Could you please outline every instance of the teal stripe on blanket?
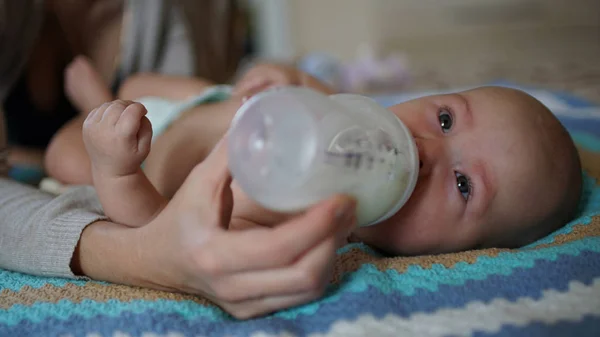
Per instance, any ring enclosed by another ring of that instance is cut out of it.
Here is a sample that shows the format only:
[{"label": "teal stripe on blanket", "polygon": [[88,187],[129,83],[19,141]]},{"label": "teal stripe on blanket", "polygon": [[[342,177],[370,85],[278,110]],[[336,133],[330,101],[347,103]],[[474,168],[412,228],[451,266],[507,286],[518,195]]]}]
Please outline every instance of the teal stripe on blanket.
[{"label": "teal stripe on blanket", "polygon": [[[417,265],[410,266],[405,272],[401,274],[394,270],[379,271],[376,267],[370,264],[365,264],[358,270],[345,276],[341,285],[332,287],[328,295],[318,302],[278,313],[275,316],[287,319],[293,319],[300,315],[310,315],[315,313],[322,304],[338,301],[345,292],[363,292],[370,286],[376,287],[385,293],[398,292],[406,296],[413,296],[418,288],[434,292],[442,285],[462,285],[468,280],[483,280],[492,275],[510,275],[515,268],[531,268],[537,260],[555,260],[561,255],[577,256],[582,251],[600,252],[600,237],[591,237],[557,246],[531,251],[521,251],[501,253],[496,257],[480,256],[475,264],[461,262],[450,268],[437,264],[429,268],[423,268]],[[87,318],[100,314],[115,316],[125,311],[132,311],[138,313],[151,309],[163,313],[176,313],[187,319],[202,317],[215,320],[229,320],[228,316],[215,307],[206,307],[190,301],[181,301],[159,300],[155,301],[137,300],[123,302],[116,300],[105,302],[98,302],[87,300],[77,304],[64,300],[56,304],[46,303],[37,303],[31,306],[16,305],[9,309],[0,311],[0,323],[14,325],[23,319],[38,322],[50,317],[65,319],[75,314]]]},{"label": "teal stripe on blanket", "polygon": [[227,320],[232,318],[216,307],[209,307],[203,306],[191,301],[180,301],[164,300],[160,299],[155,301],[139,300],[133,300],[125,302],[117,300],[111,300],[104,302],[98,302],[91,300],[84,300],[79,303],[74,303],[68,300],[63,300],[56,303],[36,303],[30,306],[16,305],[8,310],[0,310],[0,324],[14,325],[23,320],[27,320],[34,323],[39,323],[48,318],[54,318],[66,320],[73,316],[78,316],[84,319],[89,319],[98,315],[103,315],[111,317],[117,317],[124,312],[130,312],[138,314],[151,310],[161,313],[175,313],[189,320],[197,319],[201,317],[214,320]]},{"label": "teal stripe on blanket", "polygon": [[27,286],[37,289],[47,285],[51,285],[59,287],[63,287],[67,284],[74,284],[80,286],[84,285],[86,281],[58,278],[44,278],[12,272],[0,269],[0,290],[6,289],[8,290],[17,291],[21,289],[22,287]]},{"label": "teal stripe on blanket", "polygon": [[574,141],[579,145],[590,151],[596,152],[600,152],[600,139],[594,135],[583,132],[570,132],[571,135]]}]

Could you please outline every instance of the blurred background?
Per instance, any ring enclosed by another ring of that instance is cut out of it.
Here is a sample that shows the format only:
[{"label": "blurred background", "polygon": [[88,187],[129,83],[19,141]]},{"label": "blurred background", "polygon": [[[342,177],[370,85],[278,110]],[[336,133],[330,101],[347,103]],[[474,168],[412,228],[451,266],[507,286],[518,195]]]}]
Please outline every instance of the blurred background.
[{"label": "blurred background", "polygon": [[[251,26],[251,55],[286,62],[298,62],[326,76],[332,59],[351,73],[363,69],[362,79],[380,80],[380,86],[354,84],[355,91],[384,91],[440,89],[483,84],[501,80],[569,91],[600,103],[600,1],[596,0],[248,0],[248,10]],[[395,79],[385,78],[385,73],[396,75]],[[367,68],[371,74],[364,74]]]},{"label": "blurred background", "polygon": [[[36,183],[43,175],[44,154],[52,139],[61,131],[79,138],[78,111],[63,88],[78,88],[83,91],[94,86],[76,82],[90,76],[80,73],[70,76],[73,85],[68,85],[64,75],[75,57],[83,55],[114,96],[126,79],[140,72],[201,77],[216,83],[231,83],[256,61],[276,61],[295,65],[344,92],[368,94],[386,106],[433,91],[454,91],[487,84],[499,84],[543,91],[546,99],[533,95],[551,108],[566,109],[564,97],[570,95],[568,105],[589,106],[600,103],[600,0],[45,0],[0,0],[0,42],[7,46],[0,55],[4,114],[11,153],[9,159],[14,171],[13,178]],[[569,114],[593,114],[600,118],[600,111],[596,108]]]}]

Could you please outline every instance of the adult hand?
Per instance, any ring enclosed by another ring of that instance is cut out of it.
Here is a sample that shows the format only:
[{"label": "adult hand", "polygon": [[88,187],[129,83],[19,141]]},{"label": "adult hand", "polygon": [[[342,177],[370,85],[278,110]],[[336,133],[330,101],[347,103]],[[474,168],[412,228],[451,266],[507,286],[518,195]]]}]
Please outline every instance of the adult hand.
[{"label": "adult hand", "polygon": [[82,272],[93,278],[171,291],[177,291],[205,296],[237,318],[248,318],[305,303],[320,297],[331,277],[336,248],[350,234],[355,222],[355,202],[348,197],[336,196],[315,206],[303,214],[272,228],[260,227],[242,230],[228,230],[233,203],[230,186],[231,177],[227,167],[226,144],[222,141],[205,161],[196,167],[164,210],[149,225],[134,229],[126,229],[114,224],[93,224],[84,231],[80,244],[80,263]]}]

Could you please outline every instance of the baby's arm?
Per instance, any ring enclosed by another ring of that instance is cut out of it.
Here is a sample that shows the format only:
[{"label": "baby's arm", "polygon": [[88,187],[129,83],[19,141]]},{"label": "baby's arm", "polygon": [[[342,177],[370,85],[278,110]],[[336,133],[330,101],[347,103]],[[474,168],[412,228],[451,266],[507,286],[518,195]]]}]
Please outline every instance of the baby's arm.
[{"label": "baby's arm", "polygon": [[172,100],[180,101],[188,99],[192,96],[200,94],[207,88],[213,85],[210,81],[195,77],[174,76],[150,73],[147,74],[143,73],[130,76],[120,87],[118,97],[121,99],[132,100],[139,99],[143,97],[151,96],[160,97]]},{"label": "baby's arm", "polygon": [[258,65],[250,69],[237,83],[235,87],[235,94],[242,97],[249,97],[259,92],[273,87],[290,85],[308,87],[328,95],[335,94],[335,90],[312,76],[292,66],[277,64],[269,64],[268,63]]},{"label": "baby's arm", "polygon": [[299,79],[299,85],[304,87],[308,87],[321,92],[328,95],[331,95],[339,93],[335,89],[326,84],[307,73],[299,70],[297,70]]},{"label": "baby's arm", "polygon": [[83,139],[92,164],[92,175],[94,184],[105,212],[114,222],[134,227],[143,226],[155,217],[166,205],[167,200],[159,194],[143,172],[140,167],[150,151],[152,132],[149,120],[145,117],[146,111],[143,105],[129,101],[117,100],[103,105],[91,112],[86,119],[83,126]]}]

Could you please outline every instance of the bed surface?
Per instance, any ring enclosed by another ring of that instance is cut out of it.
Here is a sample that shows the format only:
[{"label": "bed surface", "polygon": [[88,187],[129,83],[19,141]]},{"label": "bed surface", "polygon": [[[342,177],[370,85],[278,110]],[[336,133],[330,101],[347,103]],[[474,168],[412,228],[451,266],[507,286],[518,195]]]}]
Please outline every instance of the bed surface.
[{"label": "bed surface", "polygon": [[[555,110],[581,148],[586,175],[586,187],[579,217],[551,235],[529,246],[515,250],[490,249],[432,256],[389,258],[380,256],[365,246],[358,244],[348,245],[339,252],[334,281],[324,298],[319,301],[262,318],[243,322],[236,321],[204,299],[188,296],[102,283],[39,278],[0,270],[0,336],[345,336],[600,336],[600,187],[596,180],[600,175],[600,116],[593,107],[600,99],[600,75],[596,79],[561,86],[549,82],[533,84],[525,80],[493,83],[512,86],[516,82]],[[415,95],[376,95],[381,104],[390,105]],[[455,88],[469,85],[457,82]],[[598,73],[587,72],[588,79]],[[436,90],[448,89],[441,84]]]}]

